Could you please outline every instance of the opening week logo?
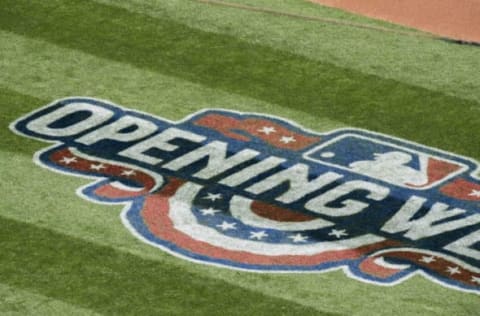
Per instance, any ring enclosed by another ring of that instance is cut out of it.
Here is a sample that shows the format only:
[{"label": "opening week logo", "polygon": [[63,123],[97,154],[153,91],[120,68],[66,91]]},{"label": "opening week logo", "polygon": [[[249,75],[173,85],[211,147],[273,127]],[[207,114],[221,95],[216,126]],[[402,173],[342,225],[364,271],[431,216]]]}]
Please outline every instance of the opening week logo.
[{"label": "opening week logo", "polygon": [[126,109],[107,102],[88,98],[68,98],[55,102],[12,123],[12,130],[23,135],[50,142],[55,145],[35,154],[35,162],[54,171],[96,179],[78,191],[81,196],[97,202],[126,204],[122,219],[129,230],[144,241],[168,252],[193,261],[246,270],[294,272],[321,272],[342,268],[348,276],[367,282],[386,285],[396,284],[415,274],[420,274],[442,285],[480,294],[480,180],[474,177],[478,164],[469,159],[388,136],[357,129],[342,129],[323,134],[308,131],[288,121],[267,115],[241,113],[224,110],[205,110],[177,122]]}]

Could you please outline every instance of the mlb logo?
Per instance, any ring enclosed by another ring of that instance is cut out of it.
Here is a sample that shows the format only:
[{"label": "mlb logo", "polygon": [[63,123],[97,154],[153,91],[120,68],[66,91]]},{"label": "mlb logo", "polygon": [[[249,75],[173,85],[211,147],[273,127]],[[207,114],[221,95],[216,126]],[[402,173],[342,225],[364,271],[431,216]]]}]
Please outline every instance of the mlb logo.
[{"label": "mlb logo", "polygon": [[469,169],[467,165],[441,157],[432,153],[419,151],[406,144],[396,144],[354,133],[347,133],[332,139],[307,152],[304,156],[305,159],[351,172],[398,186],[412,189],[423,190],[431,188]]}]

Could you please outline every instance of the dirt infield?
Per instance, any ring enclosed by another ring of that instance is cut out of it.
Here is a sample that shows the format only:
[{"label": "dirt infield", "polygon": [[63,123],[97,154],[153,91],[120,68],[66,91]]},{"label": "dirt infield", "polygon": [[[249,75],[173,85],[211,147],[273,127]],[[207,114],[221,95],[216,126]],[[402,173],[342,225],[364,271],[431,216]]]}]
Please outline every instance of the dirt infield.
[{"label": "dirt infield", "polygon": [[480,0],[420,0],[370,0],[366,1],[348,0],[310,0],[310,1],[334,7],[399,24],[402,24],[449,38],[480,43]]}]

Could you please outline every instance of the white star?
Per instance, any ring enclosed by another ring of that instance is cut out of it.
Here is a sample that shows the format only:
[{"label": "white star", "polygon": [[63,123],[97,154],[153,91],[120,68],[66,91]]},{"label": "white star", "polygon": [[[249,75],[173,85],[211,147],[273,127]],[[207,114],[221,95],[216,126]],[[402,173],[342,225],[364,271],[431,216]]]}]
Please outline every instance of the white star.
[{"label": "white star", "polygon": [[280,140],[280,142],[287,144],[293,142],[297,141],[296,140],[294,137],[290,136],[286,137],[288,136],[282,136]]},{"label": "white star", "polygon": [[92,164],[90,165],[90,169],[98,171],[106,168],[107,167],[103,164],[102,163],[98,164]]},{"label": "white star", "polygon": [[429,263],[437,261],[436,260],[434,256],[422,256],[422,258],[418,261],[423,262],[429,264]]},{"label": "white star", "polygon": [[469,196],[480,197],[480,190],[472,190],[472,191],[469,195]]},{"label": "white star", "polygon": [[77,162],[77,158],[75,157],[63,157],[62,160],[59,161],[65,164],[68,165],[71,163]]},{"label": "white star", "polygon": [[292,241],[296,243],[299,242],[304,242],[309,238],[306,236],[304,236],[299,233],[295,234],[297,235],[292,235],[287,237],[293,240]]},{"label": "white star", "polygon": [[248,238],[252,239],[256,239],[259,240],[263,239],[263,238],[268,236],[269,235],[264,232],[266,231],[260,231],[258,232],[250,232],[250,237]]},{"label": "white star", "polygon": [[480,277],[478,277],[472,276],[472,277],[471,281],[476,283],[479,284],[480,284]]},{"label": "white star", "polygon": [[216,212],[217,213],[222,211],[211,208],[207,208],[209,209],[201,209],[200,212],[205,216],[210,215],[214,216]]},{"label": "white star", "polygon": [[271,135],[269,134],[274,133],[276,132],[276,129],[273,127],[267,126],[269,127],[265,126],[260,129],[257,131],[263,133],[267,135]]},{"label": "white star", "polygon": [[447,270],[448,273],[450,273],[450,275],[459,274],[461,273],[458,267],[448,267]]},{"label": "white star", "polygon": [[222,199],[222,195],[221,194],[217,194],[207,193],[207,196],[203,197],[203,199],[207,199],[212,201],[216,201],[218,199]]},{"label": "white star", "polygon": [[133,170],[126,170],[122,171],[121,175],[124,175],[128,177],[128,176],[132,176],[136,174],[137,173]]},{"label": "white star", "polygon": [[330,233],[327,235],[332,236],[332,235],[335,236],[337,238],[341,238],[343,236],[348,236],[348,234],[345,229],[342,230],[332,229]]},{"label": "white star", "polygon": [[237,224],[235,223],[229,223],[225,221],[223,221],[222,224],[219,225],[215,225],[220,228],[224,231],[231,229],[236,229],[235,225]]}]

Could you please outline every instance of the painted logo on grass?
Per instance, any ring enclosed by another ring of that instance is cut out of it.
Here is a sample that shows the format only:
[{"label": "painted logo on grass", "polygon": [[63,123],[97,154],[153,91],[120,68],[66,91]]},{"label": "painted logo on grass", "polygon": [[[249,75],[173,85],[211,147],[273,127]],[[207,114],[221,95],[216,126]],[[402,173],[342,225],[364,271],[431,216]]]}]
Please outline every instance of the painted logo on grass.
[{"label": "painted logo on grass", "polygon": [[418,273],[442,285],[480,294],[480,180],[472,176],[478,167],[476,161],[389,136],[356,129],[342,129],[324,133],[311,132],[289,121],[268,115],[240,113],[226,110],[204,110],[177,122],[120,107],[107,102],[88,98],[70,98],[57,101],[12,123],[11,129],[20,134],[55,144],[35,154],[35,162],[58,172],[91,178],[95,181],[77,191],[81,196],[97,202],[126,204],[122,219],[129,230],[144,241],[175,255],[197,262],[246,270],[276,272],[322,272],[342,268],[348,276],[367,282],[386,285],[396,284]]}]

